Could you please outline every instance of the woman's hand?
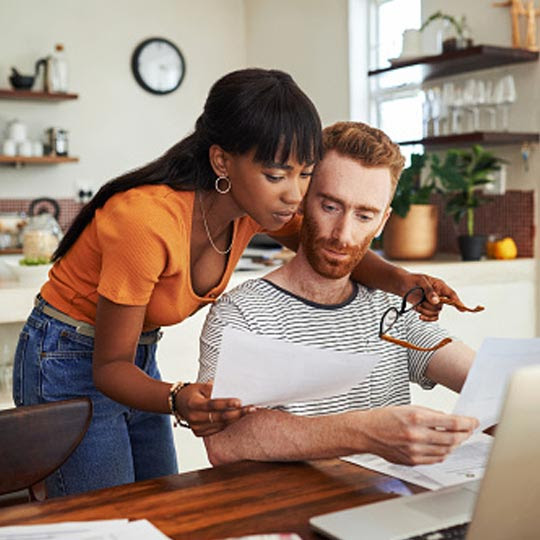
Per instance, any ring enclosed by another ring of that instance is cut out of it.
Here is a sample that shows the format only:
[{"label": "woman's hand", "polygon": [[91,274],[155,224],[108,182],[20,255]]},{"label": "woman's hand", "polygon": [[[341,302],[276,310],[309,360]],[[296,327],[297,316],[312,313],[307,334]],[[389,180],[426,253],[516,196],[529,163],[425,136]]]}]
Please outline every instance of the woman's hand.
[{"label": "woman's hand", "polygon": [[234,422],[247,414],[256,410],[256,408],[251,406],[242,407],[240,400],[235,398],[217,399],[210,399],[213,383],[210,382],[206,383],[193,383],[181,389],[176,396],[176,407],[182,417],[189,423],[190,427],[196,436],[209,436],[222,430],[228,425]]},{"label": "woman's hand", "polygon": [[429,322],[438,321],[439,313],[443,305],[440,300],[440,297],[447,297],[451,303],[462,305],[462,303],[457,293],[442,280],[426,274],[410,273],[404,277],[403,291],[403,295],[411,289],[418,286],[423,288],[427,300],[415,308],[420,314],[420,319]]}]

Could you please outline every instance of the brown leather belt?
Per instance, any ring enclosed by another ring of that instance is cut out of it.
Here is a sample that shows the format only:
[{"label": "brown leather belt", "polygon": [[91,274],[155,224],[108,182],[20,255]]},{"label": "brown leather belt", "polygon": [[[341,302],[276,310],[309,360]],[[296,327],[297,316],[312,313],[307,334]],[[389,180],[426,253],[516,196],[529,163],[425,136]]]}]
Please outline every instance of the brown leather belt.
[{"label": "brown leather belt", "polygon": [[[95,334],[95,329],[93,325],[82,321],[77,320],[49,305],[43,304],[37,296],[34,302],[34,306],[40,309],[44,313],[50,317],[69,325],[75,328],[75,331],[79,334],[94,338]],[[161,338],[164,332],[157,330],[145,335],[141,335],[138,344],[141,345],[148,345],[157,343]]]}]

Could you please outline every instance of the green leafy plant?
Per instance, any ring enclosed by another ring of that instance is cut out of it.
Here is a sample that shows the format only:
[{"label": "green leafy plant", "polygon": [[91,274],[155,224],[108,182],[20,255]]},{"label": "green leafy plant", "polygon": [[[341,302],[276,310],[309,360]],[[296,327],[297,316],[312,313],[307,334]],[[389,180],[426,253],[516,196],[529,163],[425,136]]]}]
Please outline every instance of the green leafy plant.
[{"label": "green leafy plant", "polygon": [[394,212],[402,218],[406,217],[412,204],[430,204],[430,197],[437,189],[435,182],[431,179],[426,183],[422,184],[421,179],[421,173],[429,158],[426,154],[413,154],[411,157],[411,165],[403,170],[398,183],[396,189],[391,205]]},{"label": "green leafy plant", "polygon": [[459,20],[452,16],[444,13],[440,9],[428,17],[420,27],[420,31],[422,31],[431,23],[436,20],[444,20],[449,22],[454,28],[458,37],[463,38],[464,31],[466,26],[466,20],[464,14]]},{"label": "green leafy plant", "polygon": [[472,149],[460,150],[452,149],[447,151],[443,161],[436,155],[431,156],[431,176],[439,180],[447,199],[445,210],[452,217],[457,225],[465,215],[467,219],[467,235],[474,236],[474,210],[490,200],[480,194],[480,189],[492,181],[491,176],[493,172],[500,170],[501,164],[506,162],[487,151],[479,145],[474,145]]},{"label": "green leafy plant", "polygon": [[39,257],[37,258],[24,258],[19,260],[19,265],[24,266],[35,266],[39,265],[50,264],[51,263],[50,258],[46,257]]}]

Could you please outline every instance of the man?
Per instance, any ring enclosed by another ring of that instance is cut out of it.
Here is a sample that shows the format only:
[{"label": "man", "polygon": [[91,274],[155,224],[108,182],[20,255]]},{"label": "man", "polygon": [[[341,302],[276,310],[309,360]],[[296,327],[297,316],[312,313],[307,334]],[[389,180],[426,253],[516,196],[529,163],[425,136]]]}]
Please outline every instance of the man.
[{"label": "man", "polygon": [[343,122],[324,129],[324,158],[317,167],[302,206],[304,221],[299,251],[290,262],[261,279],[248,281],[220,299],[210,311],[202,333],[199,380],[208,381],[214,377],[224,327],[230,325],[238,329],[306,345],[355,353],[373,353],[381,358],[367,380],[341,395],[305,403],[285,404],[278,409],[264,409],[248,415],[219,433],[205,438],[209,459],[215,465],[244,459],[270,461],[327,458],[362,452],[375,453],[393,462],[405,464],[424,464],[442,461],[449,452],[468,437],[477,426],[476,419],[446,414],[410,404],[409,380],[428,388],[440,383],[459,393],[475,353],[464,344],[456,341],[433,350],[448,334],[436,325],[419,320],[417,314],[411,310],[399,316],[389,332],[392,337],[427,351],[404,347],[380,338],[379,327],[381,319],[390,306],[400,306],[400,299],[381,291],[370,290],[352,281],[349,274],[367,251],[373,238],[381,232],[390,213],[390,204],[404,161],[398,147],[381,131],[360,123]]}]

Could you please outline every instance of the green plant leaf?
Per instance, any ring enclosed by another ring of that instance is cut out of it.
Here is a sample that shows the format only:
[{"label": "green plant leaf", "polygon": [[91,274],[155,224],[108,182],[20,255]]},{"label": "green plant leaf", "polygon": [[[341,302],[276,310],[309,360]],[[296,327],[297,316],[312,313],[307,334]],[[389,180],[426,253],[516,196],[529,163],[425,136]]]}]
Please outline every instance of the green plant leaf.
[{"label": "green plant leaf", "polygon": [[437,186],[431,181],[422,186],[421,179],[422,171],[429,157],[425,154],[413,154],[411,157],[411,162],[410,166],[403,170],[396,187],[395,193],[391,204],[393,211],[401,217],[406,217],[410,209],[411,204],[429,204],[430,195],[437,190]]},{"label": "green plant leaf", "polygon": [[[492,181],[490,175],[499,169],[504,160],[495,156],[479,145],[475,145],[469,149],[451,149],[446,152],[443,160],[438,156],[433,156],[431,162],[431,176],[442,185],[443,194],[447,200],[445,210],[458,224],[468,212],[492,200],[480,195],[480,188]],[[467,222],[469,235],[474,228],[474,214],[469,214]]]}]

